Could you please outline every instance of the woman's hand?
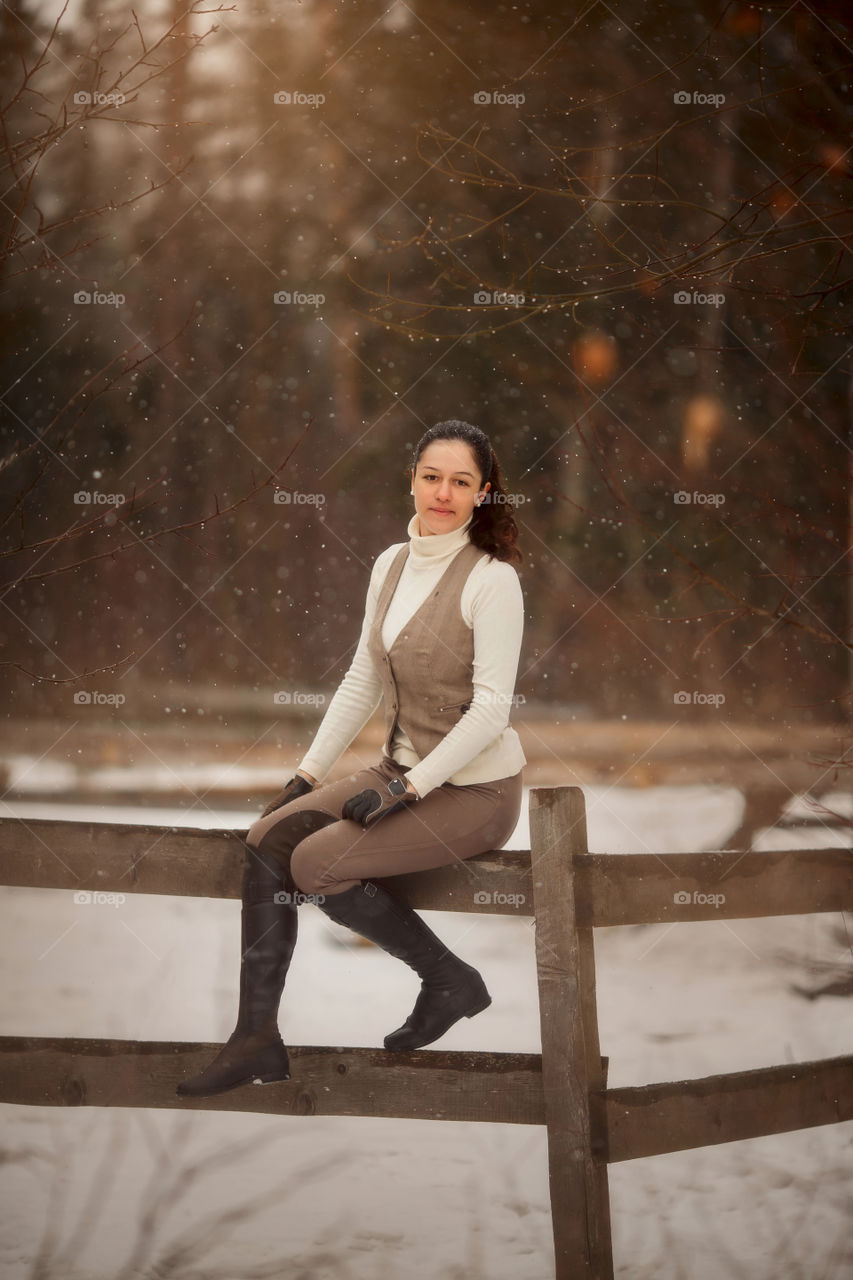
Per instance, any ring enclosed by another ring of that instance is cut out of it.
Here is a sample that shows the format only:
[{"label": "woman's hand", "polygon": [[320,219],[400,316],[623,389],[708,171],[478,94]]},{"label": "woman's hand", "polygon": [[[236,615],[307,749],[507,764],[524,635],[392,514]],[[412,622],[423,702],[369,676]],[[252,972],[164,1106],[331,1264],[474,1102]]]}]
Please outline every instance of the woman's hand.
[{"label": "woman's hand", "polygon": [[280,794],[268,804],[261,816],[264,818],[279,808],[293,800],[313,790],[312,783],[298,773],[289,780]]},{"label": "woman's hand", "polygon": [[366,829],[389,814],[400,810],[415,802],[420,798],[415,788],[402,778],[394,778],[388,783],[381,783],[375,788],[368,788],[347,800],[342,809],[342,817],[359,821]]}]

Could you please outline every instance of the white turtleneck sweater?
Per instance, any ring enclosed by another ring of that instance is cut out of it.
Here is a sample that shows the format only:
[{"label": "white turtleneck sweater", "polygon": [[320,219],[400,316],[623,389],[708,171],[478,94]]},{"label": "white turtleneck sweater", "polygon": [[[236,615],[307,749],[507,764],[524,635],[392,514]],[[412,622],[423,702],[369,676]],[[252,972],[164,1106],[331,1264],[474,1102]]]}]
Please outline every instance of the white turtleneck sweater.
[{"label": "white turtleneck sweater", "polygon": [[[526,763],[518,735],[508,724],[520,653],[523,625],[523,599],[518,575],[510,563],[482,557],[464,582],[460,603],[463,620],[474,631],[473,698],[470,708],[435,748],[421,760],[398,722],[391,747],[392,759],[411,768],[407,776],[422,798],[446,781],[462,786],[512,776]],[[373,713],[382,698],[382,680],[369,655],[368,640],[382,583],[403,542],[390,546],[377,557],[371,574],[361,635],[353,661],[329,705],[310,749],[297,768],[321,782]],[[382,625],[382,642],[386,651],[438,582],[454,555],[468,542],[470,519],[461,527],[445,534],[421,536],[416,513],[408,524],[410,551]]]}]

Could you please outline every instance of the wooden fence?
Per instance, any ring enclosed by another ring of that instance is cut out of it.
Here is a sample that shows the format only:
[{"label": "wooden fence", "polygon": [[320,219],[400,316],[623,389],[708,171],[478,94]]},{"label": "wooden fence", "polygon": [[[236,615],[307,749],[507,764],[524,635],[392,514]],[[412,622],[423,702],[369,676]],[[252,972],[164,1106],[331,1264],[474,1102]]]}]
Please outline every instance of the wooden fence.
[{"label": "wooden fence", "polygon": [[[610,1163],[853,1119],[853,1056],[628,1088],[606,1088],[607,1061],[600,1056],[592,929],[604,926],[835,912],[853,909],[853,853],[843,849],[665,855],[589,855],[583,792],[577,787],[531,789],[531,851],[490,853],[447,868],[384,880],[389,889],[418,909],[534,916],[542,1055],[424,1050],[400,1054],[373,1048],[290,1047],[293,1079],[261,1089],[246,1087],[215,1098],[180,1100],[174,1094],[178,1081],[204,1068],[218,1047],[210,1044],[26,1037],[0,1037],[0,1102],[28,1105],[184,1108],[296,1115],[349,1115],[546,1125],[556,1280],[606,1280],[613,1275],[607,1170]],[[244,832],[5,818],[0,821],[0,884],[95,892],[131,892],[221,898],[240,897]]]}]

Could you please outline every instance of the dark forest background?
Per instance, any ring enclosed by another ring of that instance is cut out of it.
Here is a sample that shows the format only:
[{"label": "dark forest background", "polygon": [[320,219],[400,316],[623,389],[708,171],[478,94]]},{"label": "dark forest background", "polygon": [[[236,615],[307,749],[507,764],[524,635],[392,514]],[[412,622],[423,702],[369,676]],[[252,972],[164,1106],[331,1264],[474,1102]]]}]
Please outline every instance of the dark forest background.
[{"label": "dark forest background", "polygon": [[382,548],[407,536],[410,452],[425,428],[448,416],[475,422],[490,434],[516,501],[528,622],[517,690],[530,704],[571,704],[601,716],[685,716],[807,722],[840,720],[848,710],[850,628],[851,210],[853,27],[843,4],[596,3],[572,6],[418,3],[118,4],[85,2],[67,9],[13,2],[0,9],[2,108],[2,587],[0,678],[11,715],[73,715],[75,691],[123,692],[125,714],[152,715],[170,688],[197,702],[233,691],[232,709],[266,704],[277,689],[333,691],[357,643],[370,566]]}]

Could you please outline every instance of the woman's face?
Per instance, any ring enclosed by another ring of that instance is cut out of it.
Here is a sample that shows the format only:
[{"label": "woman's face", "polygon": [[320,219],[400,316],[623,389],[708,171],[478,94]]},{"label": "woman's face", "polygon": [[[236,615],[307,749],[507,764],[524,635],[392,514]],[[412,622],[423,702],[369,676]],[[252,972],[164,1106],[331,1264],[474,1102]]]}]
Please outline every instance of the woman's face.
[{"label": "woman's face", "polygon": [[489,483],[481,486],[481,474],[472,449],[466,442],[450,439],[432,441],[424,450],[412,475],[412,486],[416,512],[418,516],[421,536],[443,534],[457,529],[466,523],[478,501],[491,487]]}]

